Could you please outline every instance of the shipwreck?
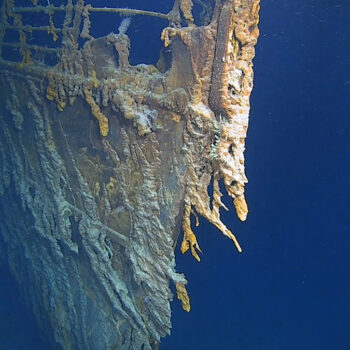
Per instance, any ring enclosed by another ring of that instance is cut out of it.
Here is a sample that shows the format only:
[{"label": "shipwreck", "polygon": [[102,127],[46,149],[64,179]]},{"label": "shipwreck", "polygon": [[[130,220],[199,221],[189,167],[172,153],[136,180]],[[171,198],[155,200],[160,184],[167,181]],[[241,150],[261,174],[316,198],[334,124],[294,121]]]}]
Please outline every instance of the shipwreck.
[{"label": "shipwreck", "polygon": [[[0,257],[6,261],[39,325],[55,344],[65,350],[140,349],[159,349],[161,338],[169,334],[171,327],[170,301],[173,297],[169,285],[173,283],[184,310],[191,310],[185,275],[176,271],[174,250],[189,251],[199,262],[201,249],[193,227],[200,216],[213,224],[232,242],[238,252],[242,250],[238,238],[220,218],[220,209],[227,209],[221,200],[223,189],[232,199],[238,218],[244,221],[249,213],[243,190],[247,181],[244,170],[244,152],[250,105],[249,100],[253,85],[253,59],[258,36],[259,0],[170,0],[167,13],[151,9],[133,9],[133,1],[126,7],[98,6],[98,1],[70,0],[2,0],[0,16]],[[157,64],[131,64],[129,58],[133,45],[129,34],[134,16],[149,16],[165,25],[160,35],[163,43]],[[91,27],[96,13],[115,16],[116,30],[97,37]]]}]

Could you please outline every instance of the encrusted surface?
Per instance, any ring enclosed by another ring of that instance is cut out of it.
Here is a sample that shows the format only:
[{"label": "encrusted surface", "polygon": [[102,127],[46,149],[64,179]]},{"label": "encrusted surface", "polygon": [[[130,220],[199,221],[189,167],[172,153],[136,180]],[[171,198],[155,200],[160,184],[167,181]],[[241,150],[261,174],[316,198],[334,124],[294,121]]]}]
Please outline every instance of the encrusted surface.
[{"label": "encrusted surface", "polygon": [[[220,219],[221,197],[219,186],[221,180],[232,199],[239,219],[245,221],[248,211],[244,195],[244,142],[248,125],[249,101],[253,78],[252,63],[258,32],[259,0],[235,0],[217,1],[209,25],[197,26],[193,17],[191,0],[176,1],[170,14],[150,14],[169,19],[169,26],[162,31],[163,44],[172,50],[172,61],[168,64],[162,55],[157,67],[149,65],[132,66],[129,62],[130,41],[127,35],[129,20],[122,21],[117,32],[95,40],[89,31],[92,7],[79,0],[73,10],[73,1],[68,0],[63,28],[56,28],[51,20],[47,29],[53,40],[63,35],[58,64],[53,67],[32,60],[32,48],[27,44],[20,13],[26,9],[14,9],[12,0],[7,0],[2,7],[3,24],[10,18],[19,27],[21,63],[1,59],[0,96],[0,232],[9,264],[40,324],[63,349],[157,349],[161,338],[170,333],[170,301],[172,297],[168,282],[173,282],[184,310],[191,310],[185,277],[175,271],[174,249],[182,226],[184,234],[180,248],[183,253],[189,250],[199,262],[201,251],[191,224],[190,215],[202,216],[214,225],[241,250],[238,240]],[[88,40],[81,49],[77,43],[79,34]],[[180,28],[180,14],[188,26]],[[209,197],[208,188],[212,180],[213,196]],[[0,27],[0,43],[4,36],[4,27]],[[62,10],[51,7],[49,13]],[[135,10],[121,9],[122,13]]]}]

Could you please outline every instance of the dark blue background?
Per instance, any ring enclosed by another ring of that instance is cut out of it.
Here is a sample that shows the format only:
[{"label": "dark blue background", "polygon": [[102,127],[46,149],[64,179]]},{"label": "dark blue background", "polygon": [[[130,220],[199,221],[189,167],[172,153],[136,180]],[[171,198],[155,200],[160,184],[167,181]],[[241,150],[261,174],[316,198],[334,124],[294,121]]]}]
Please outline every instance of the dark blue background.
[{"label": "dark blue background", "polygon": [[[350,350],[350,240],[349,236],[350,212],[349,200],[350,194],[350,1],[322,0],[262,0],[260,25],[261,35],[256,49],[255,68],[255,85],[251,100],[251,117],[246,147],[247,197],[250,210],[246,223],[239,223],[232,208],[229,213],[223,213],[224,221],[235,233],[244,249],[242,254],[237,253],[232,243],[204,221],[196,231],[203,252],[202,261],[198,264],[189,254],[177,256],[178,270],[186,273],[192,308],[190,313],[183,312],[177,300],[173,302],[173,334],[162,341],[161,350],[311,350]],[[34,345],[36,334],[27,343],[20,318],[32,325],[32,319],[21,309],[13,287],[7,279],[8,284],[0,289],[1,322],[11,322],[11,332],[0,328],[0,340],[5,334],[15,342],[6,348],[0,343],[0,349],[14,350],[17,338],[17,349],[40,349],[41,344]],[[132,44],[140,52],[146,41],[149,53],[145,52],[145,62],[152,61],[152,55],[159,42],[138,39],[136,33]],[[131,61],[142,61],[138,54],[134,54]],[[21,346],[21,336],[25,345]]]}]

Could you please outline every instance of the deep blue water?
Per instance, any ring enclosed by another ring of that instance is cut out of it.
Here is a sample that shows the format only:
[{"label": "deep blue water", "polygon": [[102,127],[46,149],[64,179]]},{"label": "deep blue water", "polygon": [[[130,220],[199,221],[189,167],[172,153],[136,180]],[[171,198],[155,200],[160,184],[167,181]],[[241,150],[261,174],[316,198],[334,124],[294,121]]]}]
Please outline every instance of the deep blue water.
[{"label": "deep blue water", "polygon": [[[203,221],[196,231],[203,253],[202,260],[199,264],[189,255],[176,254],[178,270],[186,273],[192,308],[190,313],[183,312],[177,300],[172,303],[173,315],[172,336],[163,340],[160,350],[350,350],[350,234],[350,204],[350,1],[322,0],[262,0],[260,28],[261,34],[256,50],[255,67],[255,85],[251,100],[251,116],[246,148],[246,170],[249,181],[246,190],[250,211],[246,223],[240,223],[235,217],[233,209],[228,213],[223,213],[224,221],[235,233],[244,249],[242,254],[237,253],[232,243],[211,226]],[[36,330],[24,333],[24,324],[34,327],[32,319],[22,308],[12,283],[1,275],[0,301],[0,350],[35,350],[43,348]],[[158,41],[149,43],[145,60],[150,62]],[[135,37],[135,47],[141,47],[142,40]],[[141,58],[135,54],[133,58],[136,62]],[[230,201],[225,202],[232,208]]]},{"label": "deep blue water", "polygon": [[41,334],[35,322],[34,316],[27,310],[22,300],[16,284],[7,270],[0,269],[0,343],[0,350],[50,350],[49,346],[43,334]]}]

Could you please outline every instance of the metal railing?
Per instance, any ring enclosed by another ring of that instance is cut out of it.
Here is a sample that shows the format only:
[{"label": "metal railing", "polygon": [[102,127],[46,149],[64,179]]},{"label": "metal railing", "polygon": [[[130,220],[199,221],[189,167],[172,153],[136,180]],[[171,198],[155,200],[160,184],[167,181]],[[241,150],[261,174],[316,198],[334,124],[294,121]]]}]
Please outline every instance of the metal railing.
[{"label": "metal railing", "polygon": [[[39,63],[54,66],[60,58],[61,51],[70,40],[70,48],[75,45],[79,47],[80,40],[90,40],[94,38],[89,32],[91,21],[89,16],[93,13],[115,13],[121,17],[130,16],[149,16],[168,21],[168,25],[172,27],[180,27],[184,25],[194,25],[192,13],[192,0],[174,0],[171,10],[167,13],[136,9],[112,7],[94,7],[90,4],[85,4],[85,0],[66,0],[65,4],[56,6],[48,1],[46,5],[38,4],[38,0],[27,0],[28,5],[21,6],[14,0],[3,0],[0,16],[0,62],[16,62],[23,66],[28,64]],[[193,0],[204,12],[210,12],[212,0]],[[41,25],[36,25],[34,19],[39,14],[47,15],[46,22]],[[33,45],[33,33],[39,33],[43,34],[47,33],[47,37],[43,41],[42,37]],[[65,19],[58,21],[54,18],[57,13],[63,13]],[[30,15],[34,17],[32,23],[23,23],[31,20]]]}]

